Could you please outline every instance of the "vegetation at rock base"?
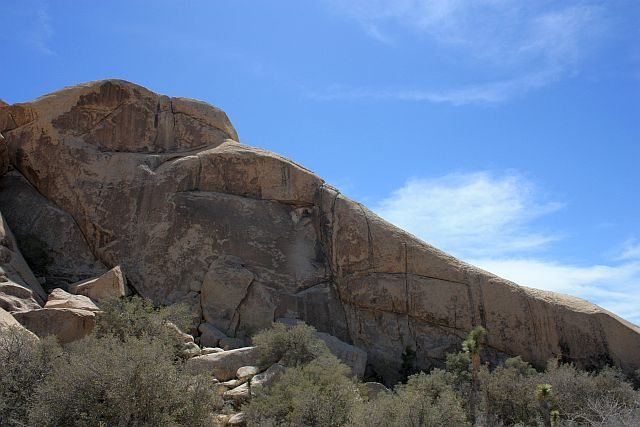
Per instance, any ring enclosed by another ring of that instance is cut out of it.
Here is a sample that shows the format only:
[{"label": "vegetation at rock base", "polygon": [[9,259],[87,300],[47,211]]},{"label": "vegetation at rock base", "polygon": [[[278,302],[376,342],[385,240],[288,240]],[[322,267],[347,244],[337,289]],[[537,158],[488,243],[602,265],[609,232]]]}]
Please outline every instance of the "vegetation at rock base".
[{"label": "vegetation at rock base", "polygon": [[274,323],[271,328],[262,331],[254,336],[252,340],[254,344],[260,349],[261,355],[265,362],[271,362],[280,361],[283,365],[292,367],[311,362],[322,356],[331,356],[326,344],[314,336],[316,332],[314,328],[303,323],[292,326],[288,326],[281,323]]},{"label": "vegetation at rock base", "polygon": [[155,309],[150,302],[139,298],[104,303],[97,327],[92,335],[61,348],[52,339],[36,340],[16,329],[0,332],[0,425],[75,426],[107,425],[112,426],[211,425],[213,414],[222,407],[222,400],[214,391],[214,382],[210,376],[196,376],[188,374],[181,359],[176,357],[177,335],[171,327],[166,327],[168,321],[181,322],[183,310],[180,306]]},{"label": "vegetation at rock base", "polygon": [[250,425],[273,426],[286,426],[290,425],[299,426],[339,426],[347,424],[353,409],[360,399],[355,381],[349,377],[349,368],[342,364],[332,354],[324,354],[305,364],[289,368],[271,388],[253,398],[243,409],[246,414]]},{"label": "vegetation at rock base", "polygon": [[[0,425],[31,426],[93,426],[224,425],[217,416],[242,410],[248,426],[349,426],[353,427],[450,426],[478,425],[489,426],[640,426],[640,393],[622,373],[610,367],[594,373],[583,371],[572,365],[551,361],[541,373],[519,357],[514,357],[491,369],[483,363],[478,346],[485,342],[484,332],[475,328],[464,343],[460,352],[447,354],[445,368],[408,375],[407,381],[377,395],[367,394],[365,386],[352,376],[350,369],[336,358],[316,335],[314,328],[303,323],[292,326],[278,324],[256,335],[253,340],[266,364],[279,363],[283,372],[268,386],[250,387],[245,404],[225,404],[215,380],[211,375],[195,375],[185,368],[185,362],[176,350],[182,337],[171,324],[187,326],[189,315],[180,306],[156,309],[149,301],[133,298],[105,303],[94,334],[61,348],[52,338],[37,340],[16,327],[0,330]],[[414,364],[409,351],[407,361],[401,368],[406,373]]]}]

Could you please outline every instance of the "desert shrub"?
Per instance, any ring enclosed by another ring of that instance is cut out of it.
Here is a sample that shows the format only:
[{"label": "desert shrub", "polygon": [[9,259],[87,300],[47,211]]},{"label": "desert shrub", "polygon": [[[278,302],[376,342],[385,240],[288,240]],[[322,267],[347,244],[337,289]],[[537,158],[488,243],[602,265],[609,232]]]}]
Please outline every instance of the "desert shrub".
[{"label": "desert shrub", "polygon": [[339,426],[344,425],[348,422],[353,406],[360,400],[356,385],[350,377],[350,369],[341,363],[332,354],[324,354],[305,364],[298,364],[288,368],[276,383],[256,396],[247,404],[243,406],[249,425],[266,426],[302,425],[309,426]]},{"label": "desert shrub", "polygon": [[354,411],[352,421],[352,426],[386,426],[390,427],[411,426],[421,427],[438,426],[463,426],[468,424],[461,400],[451,385],[453,379],[451,374],[441,370],[436,369],[429,374],[421,373],[409,377],[407,383],[398,385],[392,393],[380,396],[373,401],[360,403]]},{"label": "desert shrub", "polygon": [[94,334],[99,337],[112,335],[122,340],[132,337],[165,337],[171,333],[171,329],[166,327],[167,322],[175,324],[180,330],[186,330],[190,323],[191,315],[187,306],[182,304],[175,304],[163,307],[155,307],[151,300],[135,296],[130,298],[111,299],[100,303],[100,307],[103,312],[99,315]]},{"label": "desert shrub", "polygon": [[471,357],[469,353],[462,351],[464,352],[448,353],[446,357],[446,371],[452,374],[456,388],[457,388],[461,391],[468,389],[471,383],[472,376],[471,371]]},{"label": "desert shrub", "polygon": [[481,410],[483,417],[489,425],[500,425],[498,424],[512,425],[516,424],[535,425],[539,412],[539,406],[535,394],[536,385],[540,382],[537,372],[529,365],[518,357],[507,361],[504,366],[500,366],[491,372],[485,367],[480,370],[481,402]]},{"label": "desert shrub", "polygon": [[34,392],[44,380],[51,367],[52,362],[60,355],[61,350],[54,338],[39,340],[19,327],[2,327],[0,331],[0,425],[25,425],[27,421],[29,401]]},{"label": "desert shrub", "polygon": [[281,323],[274,323],[271,328],[261,331],[252,338],[253,342],[260,350],[263,361],[272,363],[278,361],[286,366],[296,366],[302,364],[308,363],[321,356],[330,354],[330,353],[325,343],[316,337],[316,330],[311,326],[302,323],[292,326],[288,326]]},{"label": "desert shrub", "polygon": [[505,368],[514,369],[518,371],[523,377],[529,377],[537,374],[536,368],[534,368],[527,362],[522,359],[520,355],[515,357],[509,358],[505,360],[504,365]]},{"label": "desert shrub", "polygon": [[597,373],[591,373],[577,369],[573,364],[558,364],[554,362],[549,362],[546,372],[542,376],[543,382],[551,384],[554,391],[553,402],[563,419],[580,423],[594,424],[603,422],[603,413],[596,408],[616,407],[620,413],[628,410],[633,411],[638,405],[638,393],[626,379],[622,373],[612,368],[606,368]]},{"label": "desert shrub", "polygon": [[206,425],[211,422],[211,415],[222,403],[217,395],[213,394],[211,378],[191,376],[184,372],[181,365],[175,362],[171,350],[164,341],[147,337],[120,337],[106,335],[101,337],[91,336],[66,347],[65,355],[56,360],[49,375],[37,390],[30,408],[30,421],[31,425],[54,426],[62,425],[79,426],[112,425],[117,426],[199,425]]}]

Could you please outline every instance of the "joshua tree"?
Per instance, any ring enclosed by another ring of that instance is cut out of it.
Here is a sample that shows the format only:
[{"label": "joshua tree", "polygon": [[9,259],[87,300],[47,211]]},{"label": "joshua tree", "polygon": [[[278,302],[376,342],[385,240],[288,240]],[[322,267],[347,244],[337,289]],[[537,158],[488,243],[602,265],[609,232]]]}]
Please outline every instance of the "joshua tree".
[{"label": "joshua tree", "polygon": [[559,410],[555,409],[550,411],[550,418],[551,426],[553,427],[557,427],[560,414]]},{"label": "joshua tree", "polygon": [[[552,427],[551,412],[551,405],[549,400],[552,395],[552,386],[549,384],[538,384],[536,388],[536,397],[539,403],[539,407],[540,411],[545,427]],[[557,419],[557,414],[554,414],[554,418]]]},{"label": "joshua tree", "polygon": [[472,377],[472,386],[470,400],[470,413],[472,425],[475,425],[476,398],[478,393],[479,385],[478,376],[481,364],[480,352],[486,341],[487,333],[486,329],[481,326],[476,326],[471,331],[463,343],[463,350],[470,355],[471,359]]}]

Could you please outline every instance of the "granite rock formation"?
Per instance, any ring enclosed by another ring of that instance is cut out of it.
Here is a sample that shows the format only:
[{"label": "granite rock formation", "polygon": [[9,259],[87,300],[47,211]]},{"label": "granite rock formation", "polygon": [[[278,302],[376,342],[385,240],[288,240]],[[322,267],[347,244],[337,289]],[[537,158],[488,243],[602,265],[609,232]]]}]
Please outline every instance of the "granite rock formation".
[{"label": "granite rock formation", "polygon": [[629,372],[640,367],[640,328],[602,309],[580,299],[522,287],[462,262],[384,221],[359,203],[350,200],[307,169],[277,154],[240,144],[235,130],[223,111],[199,101],[161,96],[137,85],[117,80],[106,80],[69,87],[29,102],[0,107],[0,153],[13,167],[0,181],[0,207],[25,253],[25,258],[45,281],[45,288],[63,287],[120,265],[133,291],[160,303],[187,302],[200,322],[211,325],[230,337],[245,338],[281,317],[298,318],[367,352],[370,369],[392,382],[396,378],[405,349],[415,349],[419,368],[441,364],[447,352],[458,349],[462,339],[474,325],[482,324],[489,332],[487,358],[498,358],[517,353],[538,366],[555,356],[588,367],[612,363]]}]

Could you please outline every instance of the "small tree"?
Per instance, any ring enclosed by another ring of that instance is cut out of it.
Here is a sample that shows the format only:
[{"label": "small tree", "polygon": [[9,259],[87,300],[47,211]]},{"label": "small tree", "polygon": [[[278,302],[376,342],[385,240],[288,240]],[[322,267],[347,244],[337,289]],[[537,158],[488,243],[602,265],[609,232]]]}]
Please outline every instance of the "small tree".
[{"label": "small tree", "polygon": [[481,358],[480,353],[486,341],[487,336],[487,332],[485,328],[478,325],[472,329],[467,337],[463,342],[463,351],[469,354],[471,359],[472,385],[470,400],[470,416],[473,424],[475,424],[475,415],[477,398],[479,386],[478,377],[481,364]]},{"label": "small tree", "polygon": [[551,406],[550,399],[552,396],[552,386],[549,384],[538,384],[536,387],[536,397],[539,403],[540,414],[543,420],[545,427],[551,427]]}]

